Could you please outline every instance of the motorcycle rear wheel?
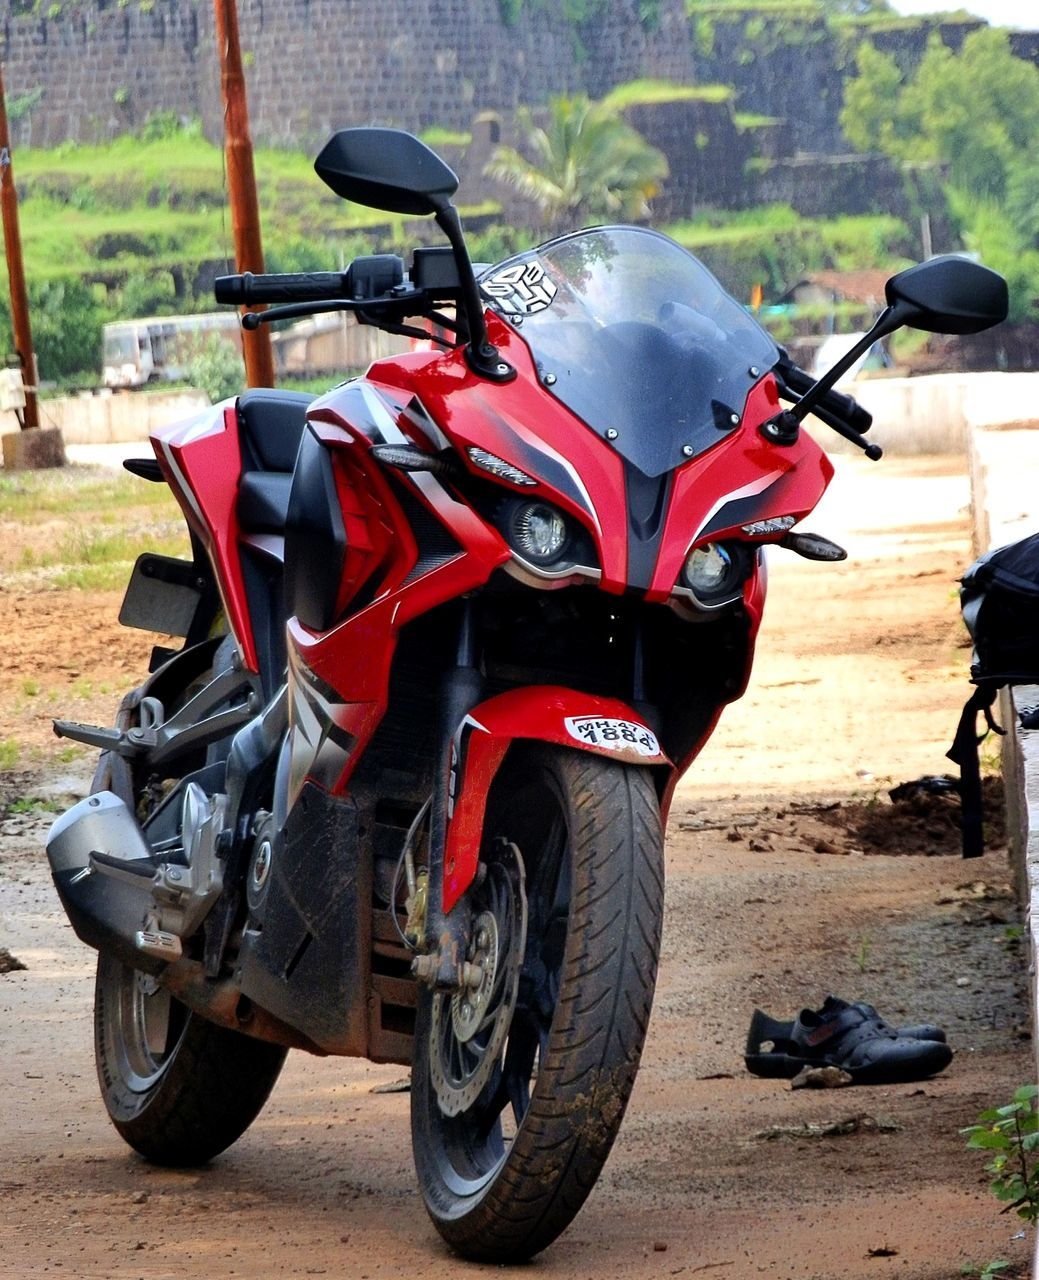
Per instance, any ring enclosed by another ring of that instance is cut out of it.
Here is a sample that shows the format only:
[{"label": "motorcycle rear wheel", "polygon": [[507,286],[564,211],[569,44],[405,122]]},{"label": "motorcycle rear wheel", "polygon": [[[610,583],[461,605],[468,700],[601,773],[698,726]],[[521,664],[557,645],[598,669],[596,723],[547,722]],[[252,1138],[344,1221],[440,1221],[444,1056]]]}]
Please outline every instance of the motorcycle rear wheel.
[{"label": "motorcycle rear wheel", "polygon": [[[501,880],[494,867],[508,841],[518,849],[525,875],[527,918],[518,989],[505,1042],[494,1032],[484,1037],[495,1064],[474,1101],[463,1089],[450,1093],[451,1082],[480,1081],[486,1074],[477,1061],[480,1038],[455,1019],[459,1044],[445,1046],[449,996],[424,991],[419,1002],[411,1094],[413,1154],[424,1203],[438,1231],[455,1250],[473,1260],[501,1263],[528,1259],[551,1243],[576,1216],[601,1170],[618,1131],[635,1078],[648,1025],[658,960],[663,904],[662,835],[657,798],[647,771],[575,751],[540,746],[524,751],[496,781],[488,801],[483,850],[490,867],[485,886]],[[507,963],[511,922],[499,921],[498,967]]]},{"label": "motorcycle rear wheel", "polygon": [[[148,976],[103,953],[98,955],[94,1007],[95,1063],[103,1102],[113,1125],[129,1146],[153,1163],[174,1167],[203,1165],[235,1142],[256,1118],[274,1087],[288,1050],[218,1026],[191,1012]],[[142,793],[126,765],[120,769],[107,753],[101,757],[91,790],[115,789],[136,810]],[[216,653],[213,667],[171,703],[171,711],[228,663],[232,645],[227,640]],[[211,761],[225,758],[219,745],[209,751]]]},{"label": "motorcycle rear wheel", "polygon": [[169,1167],[203,1165],[235,1142],[259,1114],[279,1075],[287,1050],[214,1025],[189,1011],[149,977],[102,953],[98,958],[94,1010],[96,1067],[102,1098],[114,1127],[128,1144],[151,1162]]}]

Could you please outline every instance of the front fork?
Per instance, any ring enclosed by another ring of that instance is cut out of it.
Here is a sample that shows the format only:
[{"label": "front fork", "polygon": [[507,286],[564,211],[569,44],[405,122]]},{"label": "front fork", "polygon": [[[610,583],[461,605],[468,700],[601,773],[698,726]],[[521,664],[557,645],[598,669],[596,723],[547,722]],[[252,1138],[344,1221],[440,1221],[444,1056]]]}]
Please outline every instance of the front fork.
[{"label": "front fork", "polygon": [[424,935],[421,944],[421,953],[412,962],[412,970],[418,980],[437,990],[457,990],[467,983],[466,956],[470,943],[471,915],[462,899],[448,915],[444,906],[446,843],[455,767],[455,734],[470,710],[483,699],[484,681],[477,665],[472,602],[464,597],[455,665],[446,672],[441,685],[435,743],[436,759],[435,781],[431,803]]}]

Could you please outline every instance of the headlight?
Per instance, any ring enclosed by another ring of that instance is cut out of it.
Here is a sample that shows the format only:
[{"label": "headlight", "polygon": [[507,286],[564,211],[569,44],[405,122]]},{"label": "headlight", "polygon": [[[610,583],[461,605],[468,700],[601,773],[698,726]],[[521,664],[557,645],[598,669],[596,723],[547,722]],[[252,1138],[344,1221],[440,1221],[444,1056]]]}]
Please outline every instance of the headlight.
[{"label": "headlight", "polygon": [[490,517],[512,550],[513,556],[504,568],[507,573],[528,585],[541,589],[562,588],[582,581],[599,579],[601,574],[595,549],[589,533],[576,521],[550,503],[542,500],[526,500],[517,494],[498,501]]},{"label": "headlight", "polygon": [[505,532],[509,543],[518,554],[532,564],[541,567],[549,566],[562,559],[570,541],[567,523],[562,514],[548,504],[541,502],[515,504],[509,513]]},{"label": "headlight", "polygon": [[711,601],[733,595],[738,589],[747,572],[741,558],[725,545],[720,543],[708,543],[694,549],[686,559],[682,573],[683,582],[700,600]]}]

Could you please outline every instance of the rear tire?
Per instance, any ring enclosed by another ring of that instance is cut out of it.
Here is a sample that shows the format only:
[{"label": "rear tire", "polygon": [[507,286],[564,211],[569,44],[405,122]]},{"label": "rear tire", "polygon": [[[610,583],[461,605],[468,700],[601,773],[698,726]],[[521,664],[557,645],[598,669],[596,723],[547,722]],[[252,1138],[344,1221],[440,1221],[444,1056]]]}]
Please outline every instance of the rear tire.
[{"label": "rear tire", "polygon": [[[113,1125],[127,1143],[146,1158],[160,1165],[189,1166],[204,1164],[236,1141],[256,1118],[272,1090],[287,1055],[287,1049],[218,1026],[192,1013],[150,977],[103,953],[98,956],[94,1008],[95,1060],[102,1098]],[[104,753],[95,774],[92,791],[114,789],[135,812],[144,790],[126,762]],[[229,639],[215,651],[213,667],[171,703],[170,712],[228,664],[233,645]],[[229,740],[208,748],[208,763],[225,759]],[[134,722],[134,712],[121,711],[119,726],[124,729]]]},{"label": "rear tire", "polygon": [[[475,1260],[499,1263],[525,1260],[550,1244],[573,1220],[598,1177],[618,1131],[635,1078],[648,1025],[658,960],[663,902],[662,835],[657,798],[647,771],[575,751],[540,745],[515,757],[492,786],[484,829],[483,857],[493,865],[507,841],[519,848],[525,874],[527,924],[518,991],[505,1045],[492,1032],[487,1035],[488,1051],[497,1061],[475,1101],[461,1090],[442,1105],[446,1077],[482,1079],[465,1022],[455,1022],[460,1042],[445,1049],[446,996],[425,992],[420,996],[411,1094],[413,1150],[422,1196],[437,1230],[456,1251]],[[496,967],[507,963],[507,942],[500,943]],[[485,886],[502,876],[487,875]]]},{"label": "rear tire", "polygon": [[147,976],[102,953],[98,961],[94,1008],[96,1065],[102,1097],[113,1125],[129,1145],[153,1163],[171,1166],[202,1165],[235,1142],[259,1114],[281,1070],[287,1050],[219,1027],[193,1014]]}]

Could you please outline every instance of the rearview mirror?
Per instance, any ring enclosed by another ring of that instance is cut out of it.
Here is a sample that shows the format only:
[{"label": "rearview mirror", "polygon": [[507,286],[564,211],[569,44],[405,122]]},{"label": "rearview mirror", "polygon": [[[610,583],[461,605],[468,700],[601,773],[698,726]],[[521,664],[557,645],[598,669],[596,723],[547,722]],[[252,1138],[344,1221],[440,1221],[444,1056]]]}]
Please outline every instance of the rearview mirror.
[{"label": "rearview mirror", "polygon": [[[816,407],[844,373],[879,339],[904,326],[945,334],[973,334],[1005,321],[1008,311],[1008,288],[1002,276],[968,259],[953,254],[936,257],[898,273],[886,282],[887,307],[869,331],[785,413],[765,424],[774,428],[783,421],[797,425]],[[841,431],[875,460],[882,455],[879,446],[866,444],[858,433]],[[786,428],[788,440],[796,437]],[[770,438],[783,440],[775,431]]]},{"label": "rearview mirror", "polygon": [[899,322],[924,331],[949,334],[973,334],[1005,321],[1008,311],[1008,292],[1005,280],[998,274],[968,259],[953,254],[934,258],[905,270],[888,280],[886,287],[886,297]]},{"label": "rearview mirror", "polygon": [[443,209],[458,188],[458,177],[426,144],[407,132],[388,128],[353,128],[336,132],[322,150],[315,163],[315,170],[324,182],[339,196],[370,207],[401,214],[433,214]]}]

